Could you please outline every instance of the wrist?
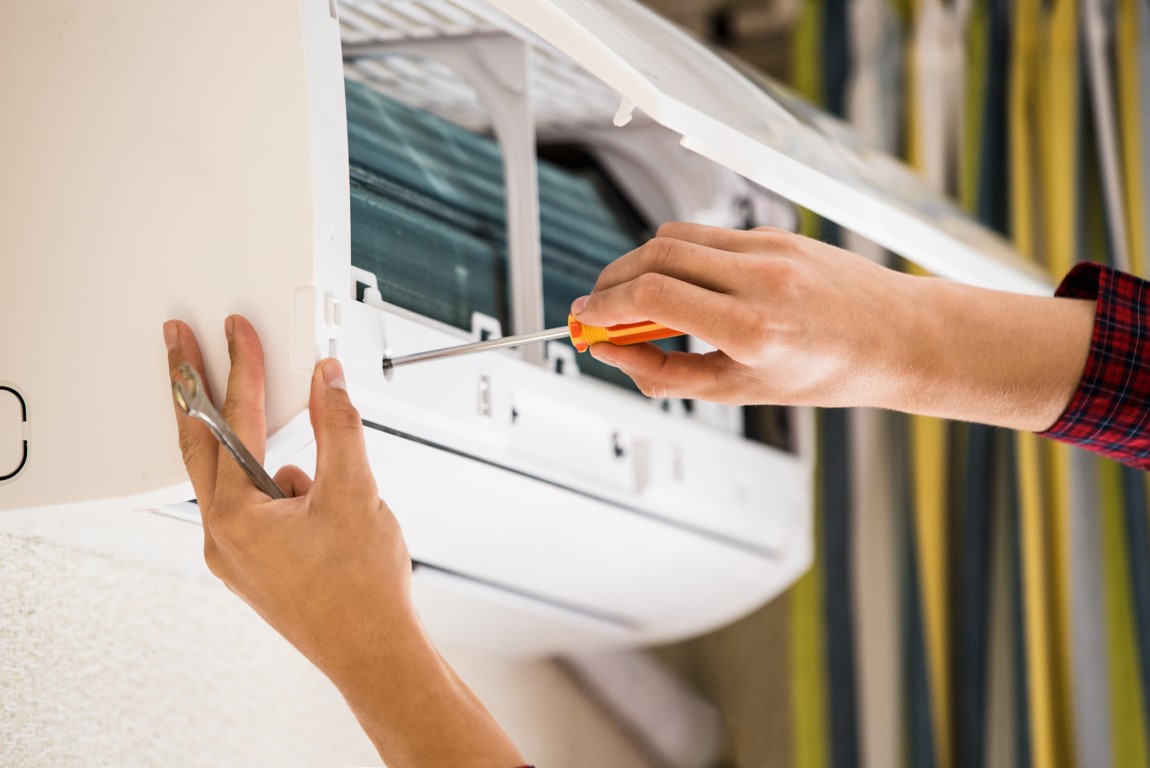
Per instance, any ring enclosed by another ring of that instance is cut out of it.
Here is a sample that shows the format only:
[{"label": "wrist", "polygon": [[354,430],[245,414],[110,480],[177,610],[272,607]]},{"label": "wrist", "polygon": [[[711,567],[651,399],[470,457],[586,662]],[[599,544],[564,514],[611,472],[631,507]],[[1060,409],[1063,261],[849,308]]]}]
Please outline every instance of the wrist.
[{"label": "wrist", "polygon": [[891,366],[893,383],[885,407],[926,415],[972,421],[1028,431],[1042,431],[1057,419],[1074,393],[1086,361],[1093,324],[1094,306],[1090,301],[1022,295],[975,287],[936,278],[909,278],[916,281],[907,304],[912,308],[908,319],[903,320],[902,335],[905,341]]},{"label": "wrist", "polygon": [[929,406],[930,394],[922,390],[944,375],[939,350],[945,348],[945,336],[951,323],[939,313],[938,280],[884,269],[883,282],[876,290],[883,302],[878,314],[878,322],[854,342],[854,360],[850,366],[852,394],[848,404],[910,412]]},{"label": "wrist", "polygon": [[318,667],[342,690],[355,687],[364,680],[363,670],[375,668],[381,664],[381,660],[399,655],[412,658],[436,653],[432,642],[426,633],[409,597],[405,594],[399,598],[381,601],[382,605],[373,611],[365,603],[353,619],[332,623],[327,634],[321,640],[322,646],[312,658]]},{"label": "wrist", "polygon": [[342,666],[336,675],[330,675],[385,762],[398,768],[419,768],[448,765],[471,766],[478,768],[502,768],[524,764],[522,755],[479,700],[441,655],[412,610],[410,618],[379,633],[378,642]]}]

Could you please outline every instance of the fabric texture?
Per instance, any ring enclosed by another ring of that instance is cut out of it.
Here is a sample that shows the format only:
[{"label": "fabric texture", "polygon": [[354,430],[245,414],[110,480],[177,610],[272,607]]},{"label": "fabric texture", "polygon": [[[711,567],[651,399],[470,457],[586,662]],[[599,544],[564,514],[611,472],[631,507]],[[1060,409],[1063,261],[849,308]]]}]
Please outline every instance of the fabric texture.
[{"label": "fabric texture", "polygon": [[1096,299],[1096,314],[1089,355],[1079,386],[1063,414],[1051,428],[1041,434],[1045,437],[1079,445],[1139,469],[1150,469],[1150,429],[1146,426],[1150,412],[1150,348],[1147,337],[1150,314],[1146,281],[1099,264],[1083,263],[1071,270],[1057,290],[1056,296]]}]

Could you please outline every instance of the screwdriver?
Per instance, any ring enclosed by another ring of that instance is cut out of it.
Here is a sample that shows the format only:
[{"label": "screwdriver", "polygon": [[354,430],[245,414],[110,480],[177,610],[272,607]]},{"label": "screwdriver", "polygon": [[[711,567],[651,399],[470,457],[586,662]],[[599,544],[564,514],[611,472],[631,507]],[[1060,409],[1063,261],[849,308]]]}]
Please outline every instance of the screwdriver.
[{"label": "screwdriver", "polygon": [[583,352],[592,344],[606,342],[618,345],[629,345],[682,335],[683,333],[649,321],[617,325],[608,327],[592,326],[581,323],[569,314],[567,326],[532,333],[461,345],[392,358],[385,357],[382,362],[383,372],[389,380],[393,369],[401,365],[453,357],[491,350],[508,348],[559,339],[568,338],[579,352]]}]

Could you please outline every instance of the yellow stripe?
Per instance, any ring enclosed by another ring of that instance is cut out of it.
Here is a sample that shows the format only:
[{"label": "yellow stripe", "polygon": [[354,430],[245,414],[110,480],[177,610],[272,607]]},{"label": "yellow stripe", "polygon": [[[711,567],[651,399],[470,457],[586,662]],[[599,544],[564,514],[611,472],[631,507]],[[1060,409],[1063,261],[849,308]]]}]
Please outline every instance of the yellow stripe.
[{"label": "yellow stripe", "polygon": [[1034,120],[1037,98],[1034,75],[1037,64],[1038,38],[1039,0],[1016,0],[1014,7],[1011,71],[1008,110],[1012,204],[1012,237],[1019,251],[1033,258],[1035,247],[1033,207],[1036,201],[1031,193],[1035,172],[1033,139],[1036,127]]},{"label": "yellow stripe", "polygon": [[[935,761],[938,768],[950,768],[952,752],[951,743],[950,649],[948,619],[948,564],[946,538],[947,423],[942,420],[916,416],[911,419],[911,435],[913,454],[915,529],[930,694]],[[907,153],[911,164],[921,170],[925,164],[925,146],[919,125],[918,74],[915,63],[918,41],[912,37],[906,48]],[[911,273],[924,274],[919,268],[911,267]]]},{"label": "yellow stripe", "polygon": [[1140,115],[1139,77],[1150,77],[1150,72],[1139,73],[1139,37],[1140,33],[1139,14],[1147,12],[1139,7],[1138,0],[1118,0],[1115,32],[1116,76],[1119,127],[1123,158],[1123,176],[1125,184],[1126,213],[1130,240],[1131,265],[1135,274],[1146,275],[1149,246],[1147,228],[1150,224],[1142,219],[1144,208],[1144,181],[1142,177],[1143,148],[1141,137],[1141,120],[1150,117]]},{"label": "yellow stripe", "polygon": [[1042,97],[1039,102],[1042,115],[1041,146],[1043,150],[1043,174],[1041,188],[1046,212],[1045,229],[1047,234],[1044,261],[1055,276],[1061,276],[1072,267],[1077,257],[1077,195],[1079,183],[1077,162],[1078,134],[1078,39],[1075,0],[1058,0],[1050,16],[1049,32],[1041,65],[1042,76],[1038,83]]},{"label": "yellow stripe", "polygon": [[[1051,11],[1044,45],[1040,79],[1042,120],[1041,141],[1043,171],[1041,189],[1044,195],[1045,262],[1055,276],[1068,272],[1077,258],[1078,128],[1078,30],[1077,3],[1073,0],[1057,0]],[[1050,628],[1054,750],[1068,768],[1077,764],[1073,724],[1070,523],[1071,471],[1070,446],[1047,441],[1044,451],[1049,520],[1048,561],[1050,572]]]},{"label": "yellow stripe", "polygon": [[[824,12],[823,0],[805,0],[801,5],[801,9],[794,29],[791,60],[792,72],[792,84],[796,92],[814,104],[822,104],[823,98],[822,47]],[[820,221],[818,216],[806,208],[798,207],[800,231],[807,236],[818,238]]]},{"label": "yellow stripe", "polygon": [[796,582],[790,593],[791,664],[792,764],[796,768],[826,768],[829,764],[829,737],[826,681],[825,616],[822,541],[822,456],[817,462],[816,495],[813,524],[814,556],[810,570]]},{"label": "yellow stripe", "polygon": [[1046,479],[1048,530],[1047,554],[1050,579],[1050,623],[1051,680],[1055,749],[1064,768],[1075,768],[1076,760],[1074,721],[1071,591],[1071,467],[1070,446],[1049,441],[1042,441]]},{"label": "yellow stripe", "polygon": [[1111,461],[1101,461],[1099,472],[1102,505],[1103,575],[1108,628],[1107,645],[1110,668],[1111,707],[1114,768],[1145,768],[1148,764],[1147,741],[1143,715],[1144,695],[1141,691],[1132,602],[1123,513],[1120,466]]},{"label": "yellow stripe", "polygon": [[964,85],[964,130],[959,190],[964,207],[972,213],[977,209],[980,161],[982,155],[984,139],[982,132],[984,117],[988,60],[988,8],[985,1],[972,3],[965,33],[965,51],[967,67]]},{"label": "yellow stripe", "polygon": [[1048,608],[1047,573],[1043,495],[1040,464],[1039,437],[1028,433],[1019,433],[1017,437],[1017,447],[1022,539],[1021,543],[1027,674],[1027,687],[1031,719],[1030,728],[1034,768],[1051,768],[1061,764],[1055,742],[1051,651],[1049,641],[1052,626]]},{"label": "yellow stripe", "polygon": [[796,92],[813,103],[820,104],[823,100],[822,44],[824,12],[823,0],[806,0],[802,5],[796,24],[793,37],[793,47],[791,59],[793,86]]},{"label": "yellow stripe", "polygon": [[[1034,768],[1055,768],[1062,764],[1056,738],[1053,661],[1050,640],[1052,626],[1049,608],[1051,599],[1046,558],[1046,529],[1038,438],[1031,434],[1019,434],[1017,438],[1022,541],[1022,563],[1028,699],[1030,707],[1030,735]],[[1037,217],[1035,207],[1042,199],[1034,193],[1040,168],[1036,161],[1035,135],[1042,127],[1037,119],[1039,98],[1036,76],[1039,60],[1040,0],[1017,0],[1014,7],[1009,113],[1012,207],[1012,232],[1016,245],[1024,254],[1033,257],[1037,246]]]},{"label": "yellow stripe", "polygon": [[916,549],[921,590],[932,709],[932,723],[935,740],[936,765],[942,768],[949,766],[952,753],[950,735],[950,650],[947,605],[948,562],[946,540],[947,423],[940,419],[913,417],[911,428],[913,452]]}]

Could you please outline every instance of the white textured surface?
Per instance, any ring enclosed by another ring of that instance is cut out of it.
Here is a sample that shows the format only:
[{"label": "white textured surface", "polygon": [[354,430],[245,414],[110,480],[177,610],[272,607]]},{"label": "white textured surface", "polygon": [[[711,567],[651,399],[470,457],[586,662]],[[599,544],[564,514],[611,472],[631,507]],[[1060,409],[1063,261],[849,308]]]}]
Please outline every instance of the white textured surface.
[{"label": "white textured surface", "polygon": [[122,765],[301,766],[378,764],[379,760],[333,685],[226,589],[210,580],[137,565],[43,541],[1,535],[0,548],[0,766]]},{"label": "white textured surface", "polygon": [[[199,527],[143,511],[73,510],[0,513],[0,766],[319,766],[380,765],[378,758],[334,686],[207,572],[201,561]],[[514,662],[471,651],[448,649],[445,653],[533,762],[549,768],[643,768],[646,764],[622,736],[550,662]]]}]

